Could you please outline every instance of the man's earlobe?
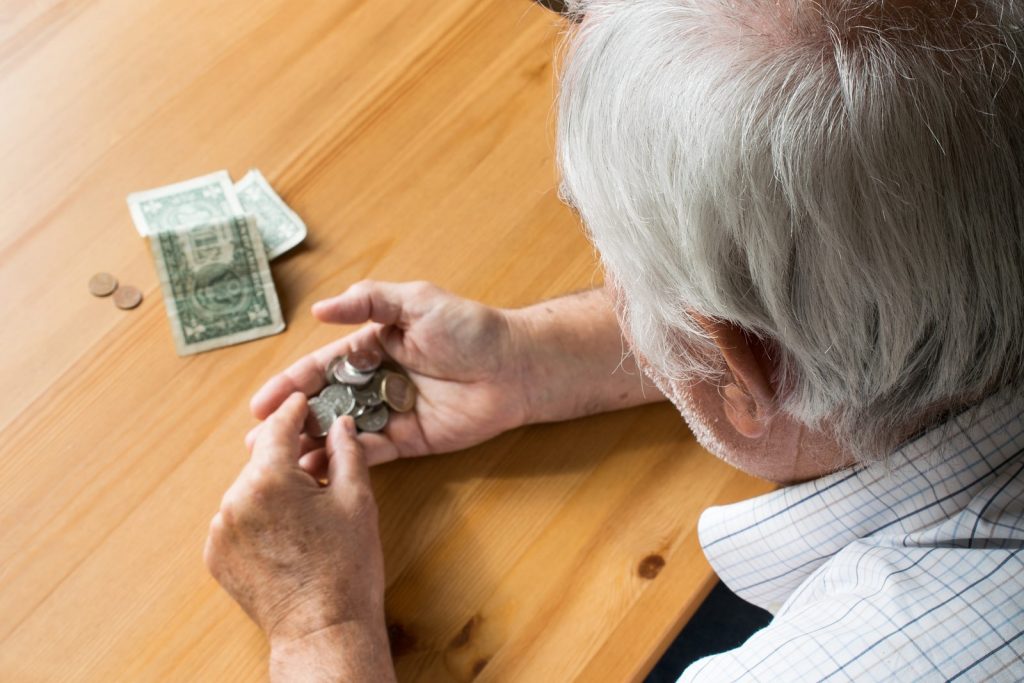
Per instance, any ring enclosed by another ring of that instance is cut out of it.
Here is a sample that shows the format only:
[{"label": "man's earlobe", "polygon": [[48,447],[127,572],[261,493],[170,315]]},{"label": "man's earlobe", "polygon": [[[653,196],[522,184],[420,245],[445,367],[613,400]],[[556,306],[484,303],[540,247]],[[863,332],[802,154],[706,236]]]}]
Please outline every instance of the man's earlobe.
[{"label": "man's earlobe", "polygon": [[747,438],[759,438],[767,432],[769,417],[751,394],[734,382],[728,382],[722,386],[721,391],[723,403],[723,413],[738,433]]},{"label": "man's earlobe", "polygon": [[738,326],[727,321],[704,318],[695,316],[696,320],[714,341],[728,369],[721,381],[719,389],[724,414],[736,431],[746,438],[757,438],[765,435],[776,412],[776,390],[771,379],[775,372],[775,361],[768,352],[764,343]]}]

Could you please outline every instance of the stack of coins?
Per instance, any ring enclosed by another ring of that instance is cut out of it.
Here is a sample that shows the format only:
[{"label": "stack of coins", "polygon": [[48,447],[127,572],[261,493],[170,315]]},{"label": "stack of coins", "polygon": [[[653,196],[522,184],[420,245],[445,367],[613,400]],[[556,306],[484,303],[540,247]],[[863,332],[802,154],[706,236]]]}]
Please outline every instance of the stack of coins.
[{"label": "stack of coins", "polygon": [[415,406],[416,389],[408,377],[397,370],[383,367],[383,359],[380,353],[372,349],[354,350],[346,356],[336,357],[328,364],[325,377],[327,384],[318,396],[308,399],[309,415],[306,430],[310,436],[320,438],[325,437],[334,421],[346,415],[354,418],[358,430],[365,432],[378,432],[384,429],[390,417],[391,411],[408,412]]}]

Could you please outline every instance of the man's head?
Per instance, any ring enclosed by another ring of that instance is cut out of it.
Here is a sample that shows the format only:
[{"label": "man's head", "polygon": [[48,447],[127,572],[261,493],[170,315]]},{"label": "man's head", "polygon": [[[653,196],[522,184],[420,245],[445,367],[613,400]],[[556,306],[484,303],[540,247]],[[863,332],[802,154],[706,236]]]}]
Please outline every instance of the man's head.
[{"label": "man's head", "polygon": [[[745,447],[771,459],[788,448],[828,451],[826,441],[861,459],[878,458],[943,412],[1003,387],[1024,385],[1024,69],[1021,65],[1024,9],[1015,2],[727,0],[596,0],[568,5],[581,22],[570,36],[561,90],[558,142],[564,194],[578,208],[619,295],[623,323],[636,351],[690,416],[699,413],[695,432],[723,457],[742,460]],[[799,478],[799,471],[747,468],[775,479]]]}]

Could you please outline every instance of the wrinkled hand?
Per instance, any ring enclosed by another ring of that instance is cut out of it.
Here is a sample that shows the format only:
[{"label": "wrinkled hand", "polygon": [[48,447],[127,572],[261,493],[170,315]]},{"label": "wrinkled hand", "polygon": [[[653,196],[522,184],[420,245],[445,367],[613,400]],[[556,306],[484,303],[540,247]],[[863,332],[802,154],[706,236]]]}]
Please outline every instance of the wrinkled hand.
[{"label": "wrinkled hand", "polygon": [[384,568],[378,530],[376,506],[370,486],[366,462],[351,417],[335,422],[328,436],[325,451],[328,483],[325,487],[299,466],[300,436],[307,410],[306,398],[297,394],[288,397],[263,425],[254,442],[250,461],[224,496],[220,508],[211,523],[203,557],[212,574],[268,636],[273,647],[324,632],[340,624],[366,623],[374,633],[383,631]]},{"label": "wrinkled hand", "polygon": [[[452,451],[476,444],[526,422],[525,369],[526,355],[516,328],[503,311],[455,296],[427,283],[391,283],[362,281],[336,297],[319,302],[313,306],[313,315],[324,323],[347,324],[370,322],[363,328],[300,359],[282,373],[269,380],[251,400],[251,410],[258,419],[266,418],[293,391],[313,396],[323,388],[325,368],[332,358],[358,348],[376,348],[392,358],[408,372],[420,393],[414,410],[405,414],[393,413],[384,433],[360,435],[370,465],[405,457]],[[315,453],[303,459],[303,466],[310,471],[321,471],[323,464]],[[246,440],[251,444],[263,427],[256,427]]]}]

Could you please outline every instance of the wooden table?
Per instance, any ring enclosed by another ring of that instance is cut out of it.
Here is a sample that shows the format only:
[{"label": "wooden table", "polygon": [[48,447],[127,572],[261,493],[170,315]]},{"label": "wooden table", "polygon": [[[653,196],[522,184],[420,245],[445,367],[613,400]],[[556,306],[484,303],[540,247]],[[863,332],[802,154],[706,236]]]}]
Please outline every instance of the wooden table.
[{"label": "wooden table", "polygon": [[[572,214],[558,202],[553,150],[553,57],[562,27],[554,16],[524,0],[370,1],[7,0],[0,9],[0,377],[0,681],[250,681],[264,676],[266,648],[260,634],[206,573],[200,554],[209,518],[247,456],[240,439],[252,424],[246,400],[272,372],[344,331],[314,324],[307,306],[358,279],[431,279],[463,295],[509,307],[589,286],[599,279],[594,256]],[[401,681],[623,681],[640,679],[698,604],[714,579],[695,538],[696,517],[706,506],[762,493],[768,485],[740,475],[697,448],[672,408],[662,405],[563,424],[519,430],[465,453],[394,464],[374,470],[388,570],[388,617]],[[259,167],[310,226],[307,245],[272,267],[289,329],[282,335],[185,359],[176,357],[150,254],[128,219],[125,194],[227,167],[237,179],[248,167]],[[102,269],[140,287],[147,297],[139,310],[125,312],[87,293],[86,280]]]}]

